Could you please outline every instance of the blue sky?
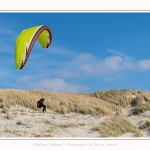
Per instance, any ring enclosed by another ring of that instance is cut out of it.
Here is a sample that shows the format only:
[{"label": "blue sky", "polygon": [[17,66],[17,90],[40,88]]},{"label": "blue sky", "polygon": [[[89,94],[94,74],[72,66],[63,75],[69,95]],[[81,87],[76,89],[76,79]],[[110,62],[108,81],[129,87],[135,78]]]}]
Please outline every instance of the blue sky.
[{"label": "blue sky", "polygon": [[[34,89],[47,90],[59,92],[93,92],[108,89],[130,89],[150,91],[149,79],[150,77],[150,13],[142,13],[138,12],[134,13],[101,13],[103,12],[95,13],[51,13],[22,13],[0,13],[0,88],[15,89],[22,89],[29,90]],[[36,25],[46,25],[50,27],[52,31],[52,42],[49,48],[44,50],[41,47],[38,42],[35,43],[28,61],[22,70],[15,70],[14,59],[14,44],[17,37],[22,30]]]}]

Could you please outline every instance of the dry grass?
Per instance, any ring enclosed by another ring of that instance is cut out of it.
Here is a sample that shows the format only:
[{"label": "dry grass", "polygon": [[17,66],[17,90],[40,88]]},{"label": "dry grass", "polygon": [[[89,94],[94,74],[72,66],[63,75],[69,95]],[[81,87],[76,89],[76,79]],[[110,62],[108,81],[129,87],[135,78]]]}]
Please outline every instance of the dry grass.
[{"label": "dry grass", "polygon": [[0,108],[2,108],[3,110],[4,106],[1,102],[0,104]]},{"label": "dry grass", "polygon": [[33,91],[15,90],[0,90],[0,97],[1,97],[6,100],[3,101],[4,106],[9,108],[12,105],[20,105],[25,107],[30,108],[36,111],[37,111],[41,110],[36,107],[37,99],[38,101],[41,97],[41,95],[44,95],[45,99],[45,103],[47,107],[48,108],[57,112],[64,114],[71,112],[74,112],[84,114],[89,114],[97,116],[103,116],[112,114],[114,112],[121,112],[121,108],[113,104],[107,102],[103,100],[92,97],[87,94],[83,94],[63,93],[58,93],[47,91]]},{"label": "dry grass", "polygon": [[143,97],[145,101],[150,103],[150,93],[145,91],[139,91],[139,94]]},{"label": "dry grass", "polygon": [[32,108],[33,110],[37,110],[37,108],[35,102],[36,96],[33,95],[33,97],[31,93],[30,95],[30,92],[21,90],[0,90],[0,96],[3,97],[4,101],[3,100],[3,105],[8,108],[12,105],[20,105],[28,108]]},{"label": "dry grass", "polygon": [[4,102],[3,101],[3,100],[0,96],[0,103]]},{"label": "dry grass", "polygon": [[133,90],[107,90],[103,91],[97,92],[90,94],[92,97],[95,97],[103,100],[115,105],[123,107],[127,107],[132,101],[133,98],[132,95],[137,95],[137,91]]},{"label": "dry grass", "polygon": [[140,125],[139,129],[143,130],[149,127],[150,127],[150,120],[146,120],[142,125]]},{"label": "dry grass", "polygon": [[6,114],[6,118],[9,120],[14,118],[13,117],[8,111]]},{"label": "dry grass", "polygon": [[2,102],[3,102],[3,100],[0,96],[0,108],[4,109],[3,108],[4,106]]},{"label": "dry grass", "polygon": [[8,112],[8,108],[3,108],[3,113],[7,114]]},{"label": "dry grass", "polygon": [[130,133],[134,133],[134,136],[137,137],[141,136],[140,132],[137,128],[136,126],[135,126],[131,123],[130,122],[125,116],[120,113],[115,115],[114,115],[107,119],[99,126],[94,127],[93,130],[95,131],[99,131],[102,138],[103,137],[117,137],[123,135],[121,134]]},{"label": "dry grass", "polygon": [[[123,107],[123,108],[128,106],[129,104],[133,104],[135,107],[135,111],[134,109],[133,114],[138,114],[143,113],[149,110],[150,110],[150,93],[148,92],[143,91],[129,90],[107,90],[103,91],[97,92],[90,94],[93,98],[94,97],[101,99],[117,106]],[[136,97],[134,101],[133,103],[133,97],[132,97],[133,95],[136,96]]]},{"label": "dry grass", "polygon": [[134,104],[135,106],[135,111],[134,109],[133,114],[138,114],[143,113],[149,110],[150,110],[150,101],[146,101],[144,94],[143,92],[143,94],[139,95],[141,94],[137,95],[136,100]]}]

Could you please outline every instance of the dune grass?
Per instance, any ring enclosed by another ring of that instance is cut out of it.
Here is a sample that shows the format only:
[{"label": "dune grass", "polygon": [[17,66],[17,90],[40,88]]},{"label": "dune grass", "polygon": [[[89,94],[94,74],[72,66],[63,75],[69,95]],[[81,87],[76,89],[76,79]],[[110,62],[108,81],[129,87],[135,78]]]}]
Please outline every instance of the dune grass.
[{"label": "dune grass", "polygon": [[145,101],[150,103],[150,93],[145,91],[139,91],[139,94],[143,97]]},{"label": "dune grass", "polygon": [[149,127],[150,127],[150,120],[145,120],[147,121],[143,121],[145,122],[141,125],[140,125],[139,129],[143,130]]},{"label": "dune grass", "polygon": [[138,114],[143,113],[149,110],[150,110],[150,101],[147,101],[144,95],[146,94],[142,92],[142,94],[137,95],[136,98],[135,103],[134,101],[135,109],[133,112],[133,114]]},{"label": "dune grass", "polygon": [[123,107],[123,108],[128,106],[132,101],[133,98],[132,95],[136,95],[137,93],[137,91],[133,90],[105,90],[103,91],[95,92],[91,94],[89,94],[93,97],[95,97],[103,100],[115,105]]},{"label": "dune grass", "polygon": [[115,112],[121,112],[121,108],[113,104],[111,104],[103,100],[92,97],[87,94],[83,94],[63,93],[59,93],[47,91],[37,91],[31,90],[33,91],[17,90],[0,90],[0,96],[3,100],[3,103],[4,107],[8,107],[8,108],[13,105],[18,105],[33,109],[33,110],[37,111],[41,110],[36,107],[36,105],[37,101],[41,98],[42,94],[46,99],[44,103],[46,104],[47,108],[63,114],[73,112],[84,114],[90,114],[96,116],[106,116],[111,114]]},{"label": "dune grass", "polygon": [[[146,111],[150,110],[150,93],[148,92],[143,91],[129,90],[107,90],[103,91],[97,92],[90,94],[93,98],[94,97],[98,98],[115,105],[118,106],[122,107],[123,108],[127,107],[129,104],[133,104],[135,107],[134,111],[133,112],[134,115],[146,112]],[[133,94],[135,97],[134,102],[133,99]]]},{"label": "dune grass", "polygon": [[112,116],[111,116],[104,121],[101,125],[93,127],[94,132],[95,131],[99,131],[100,132],[100,136],[103,137],[117,137],[123,135],[121,134],[129,133],[133,133],[135,137],[140,137],[141,135],[141,134],[137,127],[135,126],[131,123],[130,122],[123,114],[119,113],[120,114],[116,114]]}]

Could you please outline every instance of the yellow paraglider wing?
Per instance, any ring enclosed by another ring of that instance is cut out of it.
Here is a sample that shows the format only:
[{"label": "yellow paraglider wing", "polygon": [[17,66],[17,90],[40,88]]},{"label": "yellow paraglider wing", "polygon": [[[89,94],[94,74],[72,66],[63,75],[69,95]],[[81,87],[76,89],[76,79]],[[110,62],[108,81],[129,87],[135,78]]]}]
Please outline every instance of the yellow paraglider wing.
[{"label": "yellow paraglider wing", "polygon": [[43,48],[48,48],[51,42],[52,38],[51,30],[46,26],[34,26],[36,27],[29,28],[22,31],[17,38],[15,44],[15,49],[14,53],[15,59],[15,63],[16,69],[22,69],[27,61],[27,60],[29,56],[33,46],[36,40],[38,40],[38,41],[42,47]]}]

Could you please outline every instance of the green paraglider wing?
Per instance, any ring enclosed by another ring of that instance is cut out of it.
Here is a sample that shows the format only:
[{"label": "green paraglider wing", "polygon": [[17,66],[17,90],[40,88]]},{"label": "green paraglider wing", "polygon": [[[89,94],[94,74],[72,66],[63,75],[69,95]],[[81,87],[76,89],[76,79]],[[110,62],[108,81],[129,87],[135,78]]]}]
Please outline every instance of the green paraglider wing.
[{"label": "green paraglider wing", "polygon": [[52,40],[52,34],[50,28],[44,25],[42,26],[37,26],[23,30],[19,35],[16,40],[15,45],[14,55],[15,57],[15,63],[16,69],[22,69],[27,61],[31,51],[33,47],[36,40],[38,40],[38,41],[42,47],[43,48],[48,48]]}]

